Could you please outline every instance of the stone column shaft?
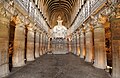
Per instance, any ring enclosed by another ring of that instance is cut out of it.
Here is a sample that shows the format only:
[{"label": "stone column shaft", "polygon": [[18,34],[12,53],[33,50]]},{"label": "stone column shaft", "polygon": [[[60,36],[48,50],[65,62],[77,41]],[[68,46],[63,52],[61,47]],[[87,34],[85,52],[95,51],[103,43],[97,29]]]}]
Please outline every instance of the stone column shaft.
[{"label": "stone column shaft", "polygon": [[80,40],[80,58],[84,58],[85,56],[85,39],[84,30],[81,31]]},{"label": "stone column shaft", "polygon": [[80,37],[78,33],[77,38],[77,54],[79,57],[80,53],[80,41],[79,43],[80,39],[79,41]]},{"label": "stone column shaft", "polygon": [[24,56],[25,52],[24,54],[25,50],[25,30],[24,26],[20,26],[22,25],[18,26],[20,25],[16,25],[15,32],[14,42],[14,46],[13,59],[12,58],[13,63],[13,67],[19,67],[25,65],[25,61]]},{"label": "stone column shaft", "polygon": [[111,19],[111,23],[112,37],[112,67],[113,65],[112,74],[112,78],[120,78],[120,19],[114,18]]},{"label": "stone column shaft", "polygon": [[85,36],[86,40],[86,56],[85,61],[88,62],[92,62],[93,58],[93,37],[92,39],[93,36],[92,31],[93,30],[90,29],[86,30],[86,34],[85,32],[86,36],[85,34],[86,38]]},{"label": "stone column shaft", "polygon": [[41,32],[40,37],[40,55],[43,55],[42,51],[43,52],[42,50],[43,46],[42,42],[43,44],[43,37]]},{"label": "stone column shaft", "polygon": [[45,46],[45,55],[47,51],[47,36],[45,34],[45,44],[44,42]]},{"label": "stone column shaft", "polygon": [[30,29],[28,29],[28,33],[27,37],[28,35],[27,40],[27,61],[31,61],[35,60],[34,55],[34,31]]},{"label": "stone column shaft", "polygon": [[74,53],[74,39],[72,38],[71,44],[72,48],[70,49],[72,49],[72,53]]},{"label": "stone column shaft", "polygon": [[48,51],[52,50],[50,49],[51,41],[49,37],[48,40]]},{"label": "stone column shaft", "polygon": [[95,55],[94,62],[94,66],[98,68],[105,69],[106,67],[106,58],[105,45],[105,29],[104,29],[102,24],[97,24],[96,28],[94,30],[94,49]]},{"label": "stone column shaft", "polygon": [[74,47],[74,54],[78,53],[76,51],[76,35],[74,35],[74,41],[73,39]]},{"label": "stone column shaft", "polygon": [[[8,75],[9,71],[9,67],[8,60],[9,60],[8,57],[9,59],[8,51],[9,37],[9,21],[5,16],[4,18],[1,14],[0,17],[0,77],[4,77],[4,76]],[[0,8],[1,8],[1,7],[0,6]]]},{"label": "stone column shaft", "polygon": [[42,37],[42,53],[45,54],[45,34],[43,34]]},{"label": "stone column shaft", "polygon": [[39,46],[39,34],[40,33],[36,32],[36,37],[35,50],[35,57],[38,58],[39,56],[39,51],[40,53],[39,49],[40,51]]},{"label": "stone column shaft", "polygon": [[68,51],[71,52],[72,52],[72,46],[71,48],[72,44],[71,46],[72,40],[70,39],[68,39]]}]

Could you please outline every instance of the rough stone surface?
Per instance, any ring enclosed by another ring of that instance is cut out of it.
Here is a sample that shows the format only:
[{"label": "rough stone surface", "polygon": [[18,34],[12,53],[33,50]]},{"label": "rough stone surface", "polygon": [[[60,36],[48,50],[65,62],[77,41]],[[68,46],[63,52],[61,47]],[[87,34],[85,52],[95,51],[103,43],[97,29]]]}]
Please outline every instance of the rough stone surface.
[{"label": "rough stone surface", "polygon": [[112,47],[113,45],[112,50],[113,54],[112,52],[113,56],[112,54],[113,60],[113,69],[114,67],[113,72],[112,74],[113,78],[120,78],[120,19],[114,19],[114,21],[113,19],[111,23],[112,31]]},{"label": "rough stone surface", "polygon": [[[5,17],[4,18],[1,14],[0,17],[0,78],[4,76],[8,75],[9,71],[8,58],[7,59],[8,55],[8,50],[9,36],[9,26],[8,28],[9,24],[9,20]],[[1,9],[1,5],[0,7]],[[3,21],[3,19],[4,19],[4,20]]]},{"label": "rough stone surface", "polygon": [[27,43],[27,61],[33,61],[34,59],[34,32],[29,30],[28,32]]},{"label": "rough stone surface", "polygon": [[87,31],[85,35],[86,37],[85,41],[86,39],[86,45],[85,43],[86,49],[86,56],[85,61],[88,62],[92,62],[93,58],[93,42],[92,38],[93,40],[92,36],[93,38],[92,33],[93,32],[89,31],[88,32]]},{"label": "rough stone surface", "polygon": [[45,55],[37,59],[36,60],[36,61],[30,63],[24,67],[23,67],[15,73],[10,75],[7,77],[5,78],[110,78],[108,74],[104,70],[98,69],[92,66],[92,64],[88,63],[87,63],[82,59],[71,54],[68,54],[64,55]]},{"label": "rough stone surface", "polygon": [[80,40],[80,58],[84,58],[86,54],[85,47],[85,36],[84,31],[81,31]]},{"label": "rough stone surface", "polygon": [[14,49],[12,63],[13,61],[13,67],[19,67],[25,65],[24,61],[24,57],[25,43],[25,39],[24,26],[16,26],[15,31],[14,45]]},{"label": "rough stone surface", "polygon": [[[102,24],[99,24],[95,26],[99,26],[99,28],[95,28],[94,31],[94,55],[95,53],[94,57],[95,55],[94,60],[94,66],[98,68],[105,69],[107,65],[106,55],[105,48],[105,31]],[[101,26],[101,27],[100,28],[100,26]]]}]

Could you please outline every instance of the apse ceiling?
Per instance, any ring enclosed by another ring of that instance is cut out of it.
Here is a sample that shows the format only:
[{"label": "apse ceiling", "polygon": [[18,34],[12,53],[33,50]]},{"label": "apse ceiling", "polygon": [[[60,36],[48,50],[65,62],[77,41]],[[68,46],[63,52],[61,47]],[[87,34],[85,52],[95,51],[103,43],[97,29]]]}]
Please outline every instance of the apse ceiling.
[{"label": "apse ceiling", "polygon": [[47,16],[46,17],[47,21],[51,28],[53,28],[56,24],[57,26],[57,20],[58,16],[62,16],[61,17],[63,21],[63,25],[64,25],[68,28],[69,28],[71,21],[71,16],[75,8],[74,9],[75,3],[79,0],[44,0],[44,4],[46,7],[46,11],[47,15],[46,13]]}]

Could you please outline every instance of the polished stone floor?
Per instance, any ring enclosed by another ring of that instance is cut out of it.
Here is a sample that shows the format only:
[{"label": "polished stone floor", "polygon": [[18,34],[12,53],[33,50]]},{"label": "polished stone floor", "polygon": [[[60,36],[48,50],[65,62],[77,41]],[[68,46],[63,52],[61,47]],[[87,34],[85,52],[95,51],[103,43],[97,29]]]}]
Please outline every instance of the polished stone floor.
[{"label": "polished stone floor", "polygon": [[7,77],[5,78],[110,78],[109,74],[104,71],[105,70],[98,69],[93,67],[92,64],[84,62],[84,60],[72,54],[58,55],[52,55],[51,54],[42,56],[41,57],[36,59],[35,61],[31,62],[25,66],[19,69],[18,71],[11,74]]}]

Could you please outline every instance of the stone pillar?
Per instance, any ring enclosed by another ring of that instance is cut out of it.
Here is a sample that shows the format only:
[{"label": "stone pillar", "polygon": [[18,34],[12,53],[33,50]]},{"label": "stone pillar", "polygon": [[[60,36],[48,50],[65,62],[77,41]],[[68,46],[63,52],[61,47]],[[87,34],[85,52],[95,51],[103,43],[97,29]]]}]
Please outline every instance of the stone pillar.
[{"label": "stone pillar", "polygon": [[41,40],[41,34],[39,30],[39,56],[40,58],[40,54],[41,50],[40,52],[40,48],[41,42],[40,44]]},{"label": "stone pillar", "polygon": [[89,26],[91,25],[89,25],[86,30],[85,32],[86,44],[86,56],[85,61],[88,62],[92,62],[93,58],[93,38],[92,27]]},{"label": "stone pillar", "polygon": [[[7,17],[4,17],[3,15],[0,14],[0,78],[5,76],[8,75],[9,72],[9,64],[8,64],[8,58],[9,58],[9,55],[8,55],[8,44],[9,44],[9,19]],[[1,8],[1,6],[0,7]],[[1,4],[0,4],[1,5]]]},{"label": "stone pillar", "polygon": [[43,47],[43,43],[42,45],[43,41],[42,37],[43,39],[42,35],[43,35],[41,32],[40,37],[40,55],[43,55],[42,51],[43,53],[42,49]]},{"label": "stone pillar", "polygon": [[47,50],[47,35],[45,33],[45,37],[44,41],[45,39],[44,44],[44,54],[46,54]]},{"label": "stone pillar", "polygon": [[[112,37],[112,67],[113,65],[112,74],[112,78],[120,78],[120,18],[115,18],[115,17],[110,20],[111,21],[111,25]],[[120,17],[120,16],[119,15],[119,17]]]},{"label": "stone pillar", "polygon": [[47,35],[46,42],[46,50],[48,53],[48,41],[49,39]]},{"label": "stone pillar", "polygon": [[[68,53],[67,46],[67,39],[63,40],[64,44],[61,45],[65,45],[64,53]],[[63,48],[62,46],[61,49]]]},{"label": "stone pillar", "polygon": [[77,48],[78,50],[77,44],[78,40],[77,42],[77,34],[76,32],[75,39],[75,53],[77,56]]},{"label": "stone pillar", "polygon": [[106,63],[106,58],[105,45],[105,30],[103,25],[98,23],[97,24],[94,28],[94,50],[95,54],[94,59],[94,66],[98,68],[105,69],[107,64]]},{"label": "stone pillar", "polygon": [[27,40],[27,54],[26,52],[27,56],[27,61],[31,61],[35,60],[34,55],[34,31],[32,30],[33,29],[28,27],[28,32],[27,37],[28,35]]},{"label": "stone pillar", "polygon": [[35,54],[36,52],[36,27],[33,27],[34,35],[34,58],[36,58]]},{"label": "stone pillar", "polygon": [[85,36],[84,31],[85,31],[82,27],[80,34],[80,58],[84,58],[85,56]]},{"label": "stone pillar", "polygon": [[47,51],[47,35],[45,33],[45,44],[44,42],[45,46],[45,55]]},{"label": "stone pillar", "polygon": [[49,37],[48,40],[48,51],[51,51],[50,47],[51,43],[51,39]]},{"label": "stone pillar", "polygon": [[75,54],[75,35],[73,35],[73,54]]},{"label": "stone pillar", "polygon": [[25,52],[24,54],[25,50],[25,26],[22,24],[18,24],[17,26],[16,24],[15,31],[14,44],[14,49],[12,63],[13,61],[13,67],[19,67],[25,65],[25,61],[24,56]]},{"label": "stone pillar", "polygon": [[45,34],[43,34],[42,37],[42,53],[45,54]]},{"label": "stone pillar", "polygon": [[72,49],[71,47],[72,50],[73,55],[74,53],[74,34],[72,37]]},{"label": "stone pillar", "polygon": [[76,51],[76,36],[75,34],[73,39],[75,40],[73,40],[74,46],[74,54],[78,53]]},{"label": "stone pillar", "polygon": [[71,46],[72,41],[71,38],[68,38],[68,52],[72,52],[72,44]]},{"label": "stone pillar", "polygon": [[36,31],[36,39],[35,43],[36,41],[35,46],[35,57],[38,58],[39,56],[40,49],[39,48],[39,32]]},{"label": "stone pillar", "polygon": [[77,35],[77,54],[79,57],[80,53],[80,41],[79,43],[80,39],[79,41],[80,37],[78,33]]}]

